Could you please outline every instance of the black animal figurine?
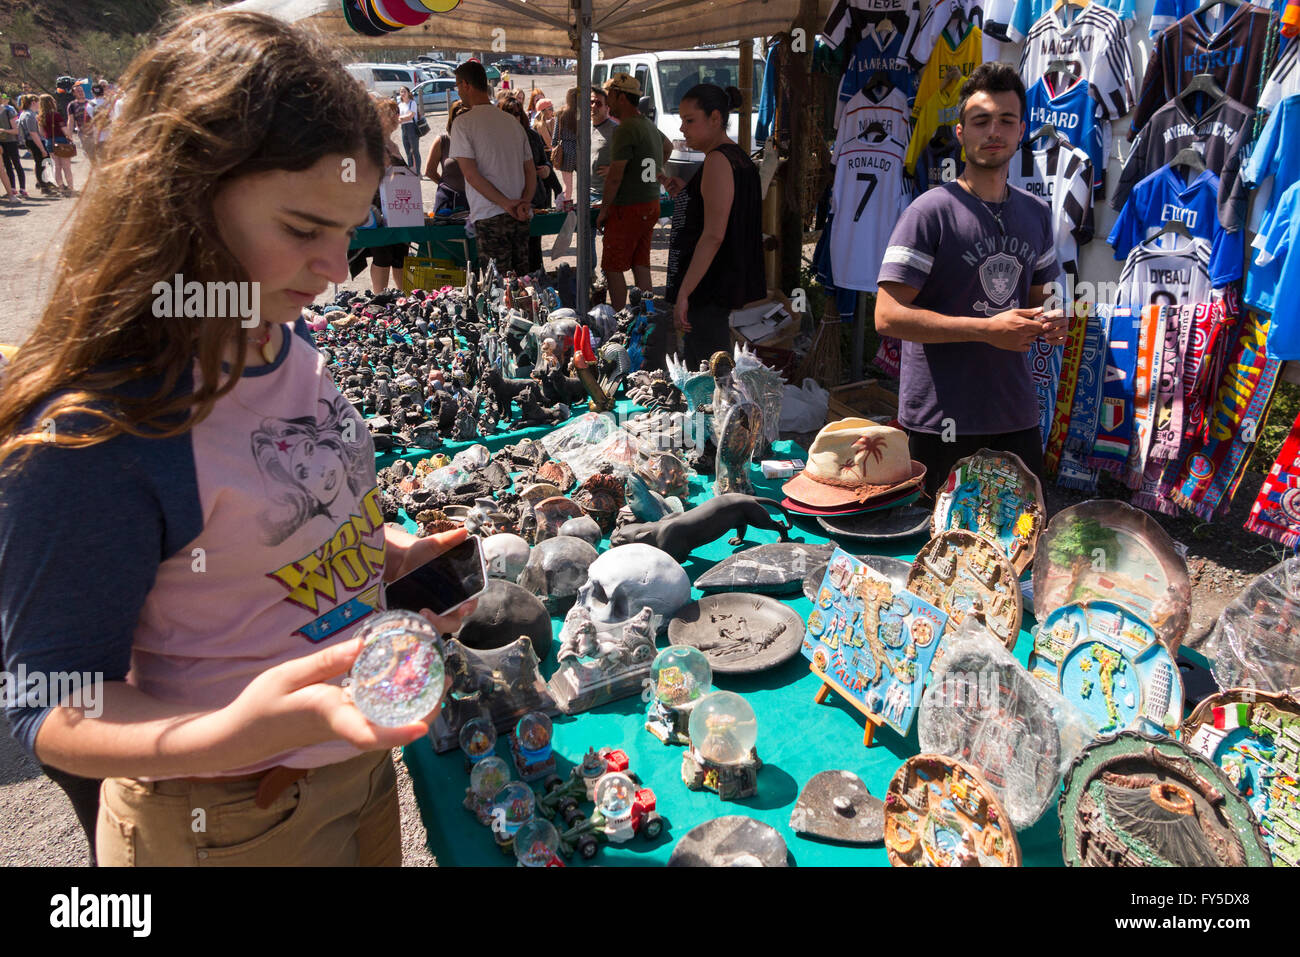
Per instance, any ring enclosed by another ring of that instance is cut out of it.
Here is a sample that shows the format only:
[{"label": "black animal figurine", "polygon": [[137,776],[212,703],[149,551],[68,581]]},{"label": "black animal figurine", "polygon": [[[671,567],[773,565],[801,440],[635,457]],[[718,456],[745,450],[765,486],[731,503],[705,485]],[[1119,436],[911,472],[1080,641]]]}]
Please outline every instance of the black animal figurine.
[{"label": "black animal figurine", "polygon": [[[610,538],[611,546],[635,543],[649,544],[659,548],[678,561],[682,561],[696,548],[714,540],[733,527],[737,535],[728,541],[732,546],[741,544],[749,526],[780,531],[780,541],[789,542],[790,517],[782,505],[774,500],[737,493],[729,493],[717,496],[685,512],[671,514],[655,522],[627,525],[614,531]],[[770,507],[786,517],[785,526],[771,517],[766,510]]]}]

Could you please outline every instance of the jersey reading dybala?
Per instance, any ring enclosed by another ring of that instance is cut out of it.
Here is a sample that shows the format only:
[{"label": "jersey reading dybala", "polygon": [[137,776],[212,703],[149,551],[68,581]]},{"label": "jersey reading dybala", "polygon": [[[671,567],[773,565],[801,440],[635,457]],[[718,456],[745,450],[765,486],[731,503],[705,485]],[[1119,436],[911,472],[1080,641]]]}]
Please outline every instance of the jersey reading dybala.
[{"label": "jersey reading dybala", "polygon": [[[913,305],[949,316],[987,317],[1028,304],[1032,288],[1058,279],[1060,271],[1055,249],[1051,212],[1044,202],[1013,186],[1004,204],[987,204],[967,192],[959,183],[947,183],[923,193],[907,208],[891,235],[878,281],[899,283],[919,290]],[[1038,427],[1038,404],[1027,355],[975,341],[928,344],[902,342],[899,420],[909,430],[942,435],[950,418],[959,435],[1000,434]],[[999,225],[994,211],[1000,211],[1003,227]]]}]

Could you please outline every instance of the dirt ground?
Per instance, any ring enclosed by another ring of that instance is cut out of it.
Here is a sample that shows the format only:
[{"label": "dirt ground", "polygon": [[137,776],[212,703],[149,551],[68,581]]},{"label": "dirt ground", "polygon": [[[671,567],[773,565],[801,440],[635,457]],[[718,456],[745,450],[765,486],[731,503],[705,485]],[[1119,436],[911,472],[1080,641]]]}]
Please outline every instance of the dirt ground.
[{"label": "dirt ground", "polygon": [[[0,865],[77,865],[88,863],[84,837],[66,798],[13,741],[0,715]],[[1230,516],[1209,525],[1189,517],[1157,520],[1185,547],[1193,585],[1193,619],[1187,643],[1194,648],[1207,634],[1224,605],[1255,575],[1286,557],[1283,549],[1244,531],[1241,526],[1263,475],[1254,472],[1245,477]],[[20,344],[35,325],[50,290],[50,282],[66,225],[77,199],[31,199],[16,207],[0,206],[0,260],[8,267],[0,272],[0,343]],[[425,846],[425,833],[405,766],[397,759],[405,865],[426,866],[436,863]],[[666,275],[667,228],[657,229],[651,267],[657,290],[661,292]],[[560,104],[572,77],[532,77],[550,98]],[[1050,515],[1084,498],[1051,486],[1046,491]],[[74,183],[84,185],[89,170],[83,156],[73,159]],[[442,116],[430,116],[434,134],[421,140],[426,151],[446,123]],[[340,288],[367,289],[367,272]],[[432,182],[424,183],[425,207],[430,210],[434,192]],[[560,261],[547,259],[548,269]],[[550,238],[542,240],[549,251]]]}]

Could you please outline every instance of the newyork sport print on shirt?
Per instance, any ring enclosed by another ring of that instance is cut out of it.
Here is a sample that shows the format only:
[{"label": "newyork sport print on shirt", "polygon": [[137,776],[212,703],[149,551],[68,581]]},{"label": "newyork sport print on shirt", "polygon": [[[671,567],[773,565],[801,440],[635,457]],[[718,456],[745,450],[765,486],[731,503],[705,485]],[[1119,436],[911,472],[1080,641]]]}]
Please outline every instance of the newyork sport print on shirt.
[{"label": "newyork sport print on shirt", "polygon": [[982,288],[989,301],[977,301],[973,307],[976,312],[989,316],[1020,305],[1018,297],[1014,297],[1024,267],[1021,259],[1032,261],[1038,256],[1031,244],[1014,236],[996,237],[988,235],[974,243],[962,256],[963,262],[977,270]]}]

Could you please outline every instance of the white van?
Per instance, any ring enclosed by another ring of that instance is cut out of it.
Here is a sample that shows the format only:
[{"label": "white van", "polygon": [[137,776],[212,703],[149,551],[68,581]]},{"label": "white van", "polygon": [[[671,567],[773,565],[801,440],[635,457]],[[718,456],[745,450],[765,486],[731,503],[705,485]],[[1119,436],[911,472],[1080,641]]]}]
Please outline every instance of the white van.
[{"label": "white van", "polygon": [[[634,76],[640,84],[644,98],[650,98],[650,106],[642,110],[674,145],[673,155],[667,164],[669,174],[688,179],[703,160],[703,154],[688,149],[682,137],[677,111],[682,96],[696,83],[713,83],[722,87],[738,86],[739,49],[725,48],[636,53],[598,61],[593,65],[592,88],[601,87],[615,73],[624,72]],[[762,88],[764,61],[755,55],[753,74],[753,112],[751,116],[751,136],[756,128],[757,109]],[[728,120],[728,134],[738,142],[738,117],[733,111]]]},{"label": "white van", "polygon": [[384,96],[395,96],[403,85],[413,90],[423,78],[412,67],[400,64],[366,63],[347,64],[345,69],[365,87],[366,91]]}]

